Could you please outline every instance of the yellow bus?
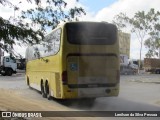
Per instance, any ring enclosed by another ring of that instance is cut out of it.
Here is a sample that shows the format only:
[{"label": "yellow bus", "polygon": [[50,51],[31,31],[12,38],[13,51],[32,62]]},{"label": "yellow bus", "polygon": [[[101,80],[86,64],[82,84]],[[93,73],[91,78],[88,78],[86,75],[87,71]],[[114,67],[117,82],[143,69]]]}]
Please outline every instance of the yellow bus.
[{"label": "yellow bus", "polygon": [[119,44],[117,34],[117,29],[115,25],[109,23],[103,22],[68,22],[60,26],[59,26],[49,34],[45,36],[43,43],[36,45],[31,46],[27,48],[26,53],[26,82],[28,86],[38,90],[42,93],[43,97],[47,97],[48,99],[52,97],[59,99],[91,98],[115,96],[118,96],[119,92],[120,71],[119,64]]}]

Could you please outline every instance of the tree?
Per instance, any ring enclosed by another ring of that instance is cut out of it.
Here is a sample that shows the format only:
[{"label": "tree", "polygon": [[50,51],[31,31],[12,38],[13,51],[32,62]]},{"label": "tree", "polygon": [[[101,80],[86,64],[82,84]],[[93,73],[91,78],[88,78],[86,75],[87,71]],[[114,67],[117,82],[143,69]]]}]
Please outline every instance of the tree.
[{"label": "tree", "polygon": [[42,32],[46,32],[47,29],[53,29],[62,21],[66,22],[67,21],[78,20],[79,15],[84,14],[85,14],[85,12],[83,8],[79,7],[70,8],[69,10],[64,9],[67,7],[67,3],[62,0],[46,0],[46,4],[44,5],[40,3],[38,5],[35,9],[30,9],[26,11],[23,11],[22,14],[21,18],[26,19],[26,18],[31,20],[33,22],[30,24],[34,24],[38,26]]},{"label": "tree", "polygon": [[[47,6],[42,6],[41,2],[43,1],[39,0],[34,0],[36,5],[37,5],[35,9],[31,9],[26,11],[23,11],[21,16],[15,19],[14,17],[14,22],[13,24],[13,19],[6,20],[1,17],[0,18],[0,48],[1,48],[8,52],[9,48],[13,48],[13,45],[17,43],[15,42],[18,41],[21,43],[32,44],[38,43],[42,41],[47,28],[55,28],[60,21],[69,21],[75,19],[77,20],[78,18],[82,13],[85,14],[85,11],[80,7],[76,7],[72,8],[67,11],[66,12],[65,8],[67,5],[67,3],[62,0],[45,0]],[[15,6],[8,0],[0,0],[0,4],[4,5],[5,6],[12,7],[15,9]],[[38,25],[40,27],[37,29],[35,29],[30,25],[33,24],[33,23]],[[26,0],[29,2],[32,4],[33,4],[33,0]],[[28,21],[29,19],[33,22],[26,22],[26,18]],[[17,8],[16,10],[18,10],[18,6]]]},{"label": "tree", "polygon": [[[140,45],[140,62],[141,60],[142,54],[143,44],[146,39],[146,38],[152,29],[153,27],[152,23],[154,22],[156,18],[156,13],[155,15],[154,10],[153,8],[147,13],[144,12],[146,11],[139,11],[136,13],[135,13],[133,17],[129,17],[123,13],[121,13],[115,17],[118,19],[116,19],[117,24],[122,24],[126,25],[123,27],[129,26],[127,27],[131,28],[131,32],[136,34],[137,37],[139,41]],[[139,61],[139,69],[141,65]],[[124,23],[121,23],[122,22]]]},{"label": "tree", "polygon": [[127,26],[126,22],[128,18],[127,18],[126,14],[122,13],[117,14],[119,15],[114,16],[114,20],[112,21],[114,25],[115,24],[120,32],[121,31],[123,31],[121,30],[127,27]]},{"label": "tree", "polygon": [[[6,51],[8,52],[10,48],[13,49],[13,45],[15,44],[15,40],[20,41],[24,43],[38,43],[41,39],[42,37],[43,39],[43,35],[42,32],[38,30],[36,31],[35,31],[27,26],[27,24],[25,24],[21,21],[20,20],[16,23],[18,24],[13,24],[11,21],[3,19],[4,18],[0,17],[0,48],[1,48]],[[12,3],[10,1],[6,0],[0,0],[0,4],[6,6],[10,7],[14,7]]]},{"label": "tree", "polygon": [[160,17],[160,13],[159,11],[155,12],[153,8],[152,13],[154,14],[154,18],[151,19],[153,19],[152,24],[152,28],[150,32],[149,33],[149,38],[145,41],[144,45],[148,48],[148,53],[147,51],[146,57],[150,57],[149,58],[156,56],[160,58],[160,23],[159,25]]}]

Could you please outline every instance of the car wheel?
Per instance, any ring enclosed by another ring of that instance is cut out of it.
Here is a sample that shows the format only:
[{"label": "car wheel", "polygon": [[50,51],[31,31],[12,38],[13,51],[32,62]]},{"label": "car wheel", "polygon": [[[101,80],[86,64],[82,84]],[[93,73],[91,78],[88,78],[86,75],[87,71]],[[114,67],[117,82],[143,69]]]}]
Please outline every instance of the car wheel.
[{"label": "car wheel", "polygon": [[7,69],[6,72],[8,76],[11,76],[13,73],[12,69]]}]

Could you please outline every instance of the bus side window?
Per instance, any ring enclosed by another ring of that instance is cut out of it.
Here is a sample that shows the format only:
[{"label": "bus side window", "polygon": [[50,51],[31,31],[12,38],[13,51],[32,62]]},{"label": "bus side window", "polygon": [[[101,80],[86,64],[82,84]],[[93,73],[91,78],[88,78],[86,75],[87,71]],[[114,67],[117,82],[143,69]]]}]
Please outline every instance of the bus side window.
[{"label": "bus side window", "polygon": [[61,29],[59,29],[54,32],[53,43],[54,50],[54,54],[57,54],[59,52],[60,46],[60,39],[61,35],[60,37],[61,33]]},{"label": "bus side window", "polygon": [[41,47],[41,51],[40,51],[42,55],[42,57],[44,57],[57,54],[59,51],[60,47],[61,33],[61,29],[57,29],[57,30],[51,33],[45,37],[44,43]]}]

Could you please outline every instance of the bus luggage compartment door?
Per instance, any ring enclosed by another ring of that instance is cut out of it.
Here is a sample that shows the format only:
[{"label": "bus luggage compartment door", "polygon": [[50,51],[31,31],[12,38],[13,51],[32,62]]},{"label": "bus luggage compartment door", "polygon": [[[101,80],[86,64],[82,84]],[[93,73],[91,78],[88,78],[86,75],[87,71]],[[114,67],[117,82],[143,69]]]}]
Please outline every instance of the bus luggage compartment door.
[{"label": "bus luggage compartment door", "polygon": [[117,57],[113,55],[114,56],[100,55],[79,55],[75,56],[70,56],[68,59],[68,86],[72,89],[77,89],[78,91],[78,97],[91,97],[104,96],[108,96],[108,94],[106,92],[107,88],[111,87],[110,88],[115,86],[117,82],[117,74],[118,66]]}]

